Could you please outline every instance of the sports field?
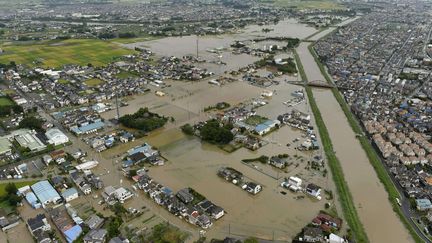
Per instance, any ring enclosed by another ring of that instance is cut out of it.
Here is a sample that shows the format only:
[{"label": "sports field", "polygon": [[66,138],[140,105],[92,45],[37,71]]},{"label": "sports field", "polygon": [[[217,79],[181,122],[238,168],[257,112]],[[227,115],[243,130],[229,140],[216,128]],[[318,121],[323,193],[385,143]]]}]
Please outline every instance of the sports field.
[{"label": "sports field", "polygon": [[113,61],[115,57],[132,53],[134,51],[123,48],[116,44],[111,42],[93,39],[69,39],[71,40],[57,41],[47,41],[27,43],[23,43],[11,42],[1,45],[0,48],[4,50],[4,53],[0,55],[0,63],[9,63],[10,61],[14,61],[18,64],[25,64],[31,66],[51,67],[56,68],[66,64],[71,64],[86,65],[90,63],[95,66],[101,66]]}]

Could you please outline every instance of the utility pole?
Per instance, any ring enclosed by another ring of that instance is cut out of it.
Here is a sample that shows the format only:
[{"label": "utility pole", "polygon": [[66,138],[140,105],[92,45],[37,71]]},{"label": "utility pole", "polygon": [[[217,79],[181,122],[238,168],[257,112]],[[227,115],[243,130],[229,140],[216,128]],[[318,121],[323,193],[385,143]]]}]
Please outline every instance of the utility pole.
[{"label": "utility pole", "polygon": [[118,93],[117,88],[115,91],[116,95],[115,93],[116,97],[116,108],[117,118],[117,122],[120,118],[119,106],[118,97]]},{"label": "utility pole", "polygon": [[196,44],[196,57],[198,60],[199,56],[199,36],[197,33]]}]

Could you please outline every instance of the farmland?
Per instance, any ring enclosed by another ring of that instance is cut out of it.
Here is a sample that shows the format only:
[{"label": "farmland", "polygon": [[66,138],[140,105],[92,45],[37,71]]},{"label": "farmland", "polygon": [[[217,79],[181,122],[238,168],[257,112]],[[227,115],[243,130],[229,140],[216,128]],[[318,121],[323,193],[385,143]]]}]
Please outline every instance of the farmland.
[{"label": "farmland", "polygon": [[73,39],[75,40],[53,41],[30,42],[22,43],[8,42],[0,46],[0,48],[4,50],[4,54],[0,55],[0,63],[9,63],[10,61],[14,61],[18,64],[23,64],[31,66],[37,66],[58,68],[66,64],[86,65],[90,63],[95,66],[99,66],[107,64],[115,59],[115,57],[132,53],[133,51],[122,48],[114,43],[100,40],[90,39]]}]

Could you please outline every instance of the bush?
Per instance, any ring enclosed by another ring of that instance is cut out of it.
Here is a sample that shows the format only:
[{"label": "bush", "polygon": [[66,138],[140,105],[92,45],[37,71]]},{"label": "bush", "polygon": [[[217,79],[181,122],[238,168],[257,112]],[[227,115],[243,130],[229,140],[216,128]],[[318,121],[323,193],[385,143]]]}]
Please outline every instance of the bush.
[{"label": "bush", "polygon": [[194,130],[192,126],[190,124],[186,124],[182,126],[181,129],[186,135],[192,135],[194,134]]}]

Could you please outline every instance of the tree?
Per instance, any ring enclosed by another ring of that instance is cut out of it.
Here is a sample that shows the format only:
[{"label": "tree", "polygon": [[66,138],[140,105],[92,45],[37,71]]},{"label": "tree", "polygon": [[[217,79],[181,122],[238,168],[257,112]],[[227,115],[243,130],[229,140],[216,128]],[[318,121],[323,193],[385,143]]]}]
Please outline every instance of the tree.
[{"label": "tree", "polygon": [[219,122],[218,121],[213,119],[214,120],[210,120],[201,128],[200,132],[201,136],[202,139],[211,143],[220,144],[227,144],[232,141],[234,136],[233,135],[230,130],[230,126],[221,126]]},{"label": "tree", "polygon": [[7,200],[10,206],[15,206],[19,203],[21,202],[22,198],[19,196],[15,194],[10,194],[7,196]]},{"label": "tree", "polygon": [[149,108],[140,108],[136,113],[132,114],[128,114],[124,116],[120,117],[119,122],[125,126],[127,127],[141,130],[145,132],[149,132],[156,129],[161,127],[164,126],[168,119],[164,117],[162,117],[155,113],[151,113],[148,109]]},{"label": "tree", "polygon": [[108,224],[106,230],[107,228],[108,235],[108,239],[110,239],[119,235],[120,235],[120,227],[123,222],[122,218],[120,217],[111,217]]},{"label": "tree", "polygon": [[247,238],[245,241],[244,239],[244,243],[258,243],[260,242],[256,239],[258,238],[252,237]]},{"label": "tree", "polygon": [[5,188],[6,193],[9,195],[16,194],[18,190],[15,184],[13,183],[8,183]]},{"label": "tree", "polygon": [[194,134],[194,130],[192,126],[190,124],[186,124],[182,126],[181,129],[186,135],[192,135]]},{"label": "tree", "polygon": [[43,126],[44,121],[40,119],[33,116],[27,116],[19,123],[19,127],[22,128],[27,128],[31,129],[40,130],[42,129],[42,124]]}]

